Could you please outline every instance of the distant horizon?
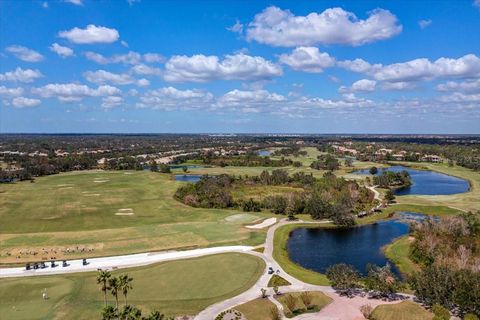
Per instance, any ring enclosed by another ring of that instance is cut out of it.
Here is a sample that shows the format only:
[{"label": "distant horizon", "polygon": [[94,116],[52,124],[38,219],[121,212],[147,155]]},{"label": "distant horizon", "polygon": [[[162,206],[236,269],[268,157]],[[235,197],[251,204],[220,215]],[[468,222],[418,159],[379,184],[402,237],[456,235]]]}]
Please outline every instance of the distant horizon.
[{"label": "distant horizon", "polygon": [[260,133],[237,132],[233,133],[225,132],[149,132],[133,132],[129,133],[125,132],[86,132],[82,133],[78,132],[43,132],[45,133],[37,132],[0,132],[0,136],[3,135],[127,135],[131,136],[140,135],[208,135],[231,136],[240,136],[244,135],[259,136],[336,136],[340,136],[344,135],[349,136],[377,136],[381,135],[386,136],[455,136],[480,137],[480,133],[348,133],[344,132],[330,133],[296,133],[266,132]]}]

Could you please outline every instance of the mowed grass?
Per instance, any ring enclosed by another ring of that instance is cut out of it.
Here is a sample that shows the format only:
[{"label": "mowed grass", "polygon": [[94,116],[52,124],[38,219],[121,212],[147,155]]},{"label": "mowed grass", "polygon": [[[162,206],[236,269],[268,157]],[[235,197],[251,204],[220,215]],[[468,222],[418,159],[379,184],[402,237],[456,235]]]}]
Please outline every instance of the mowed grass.
[{"label": "mowed grass", "polygon": [[409,301],[404,301],[397,304],[383,305],[377,306],[374,310],[372,314],[371,319],[378,320],[429,320],[433,318],[433,314],[428,311],[416,303]]},{"label": "mowed grass", "polygon": [[385,256],[393,262],[398,268],[402,274],[406,275],[410,275],[414,272],[419,270],[419,266],[414,263],[409,257],[410,251],[410,246],[413,239],[409,236],[399,238],[390,244],[384,247],[384,252]]},{"label": "mowed grass", "polygon": [[235,307],[234,309],[241,312],[248,320],[267,320],[272,319],[272,315],[271,310],[277,308],[274,303],[267,299],[258,298],[258,299],[253,300],[241,305]]},{"label": "mowed grass", "polygon": [[[265,264],[262,259],[251,255],[236,253],[230,253],[162,263],[152,266],[130,269],[114,272],[114,275],[126,273],[133,278],[133,289],[129,294],[129,303],[141,308],[146,315],[150,310],[158,310],[170,316],[195,314],[214,303],[235,296],[251,287],[265,270]],[[0,314],[2,319],[98,319],[103,305],[103,294],[97,285],[95,273],[9,279],[3,279],[0,283]],[[45,288],[49,296],[48,300],[42,300],[42,293]],[[109,295],[110,304],[114,306],[114,299]],[[124,301],[122,296],[119,301]]]},{"label": "mowed grass", "polygon": [[[144,251],[201,247],[228,244],[261,244],[265,238],[265,232],[242,228],[244,224],[268,216],[263,213],[244,215],[241,211],[194,208],[184,205],[173,198],[175,191],[181,183],[173,181],[170,175],[140,171],[86,171],[68,173],[38,178],[35,183],[0,184],[0,263],[23,262],[29,260],[40,260],[40,256],[15,258],[17,251],[24,250],[50,248],[89,248],[87,256],[111,255]],[[78,251],[64,258],[78,257],[86,254]],[[243,219],[228,219],[239,214]],[[63,257],[57,249],[56,259]]]}]

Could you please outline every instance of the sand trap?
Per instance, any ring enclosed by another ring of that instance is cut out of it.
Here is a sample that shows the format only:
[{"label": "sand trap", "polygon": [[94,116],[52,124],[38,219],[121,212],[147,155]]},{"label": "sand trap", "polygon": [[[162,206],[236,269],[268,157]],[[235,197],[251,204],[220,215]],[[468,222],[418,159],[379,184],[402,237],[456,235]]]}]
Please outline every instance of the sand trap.
[{"label": "sand trap", "polygon": [[102,194],[96,193],[94,194],[84,193],[84,196],[99,196]]},{"label": "sand trap", "polygon": [[115,215],[120,216],[127,216],[134,215],[134,212],[132,208],[121,208],[123,209],[119,209],[115,214]]},{"label": "sand trap", "polygon": [[57,190],[65,190],[74,188],[70,186],[68,187],[61,187]]},{"label": "sand trap", "polygon": [[58,184],[57,187],[70,187],[74,186],[74,184]]},{"label": "sand trap", "polygon": [[253,229],[260,229],[271,226],[277,222],[277,218],[269,218],[258,224],[253,225],[249,226],[246,226],[246,228]]},{"label": "sand trap", "polygon": [[95,180],[92,182],[97,183],[102,183],[110,181],[108,180]]},{"label": "sand trap", "polygon": [[129,216],[134,215],[134,212],[116,212],[115,215],[120,216]]},{"label": "sand trap", "polygon": [[135,173],[130,172],[126,172],[123,174],[127,175],[131,175]]}]

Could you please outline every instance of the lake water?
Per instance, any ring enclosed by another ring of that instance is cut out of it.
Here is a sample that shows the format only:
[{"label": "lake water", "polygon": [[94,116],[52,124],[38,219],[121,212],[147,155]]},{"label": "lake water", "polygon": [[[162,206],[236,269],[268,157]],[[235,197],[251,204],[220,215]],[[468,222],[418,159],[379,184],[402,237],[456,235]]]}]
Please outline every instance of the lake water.
[{"label": "lake water", "polygon": [[202,175],[183,175],[177,174],[179,175],[175,175],[175,180],[178,181],[184,182],[195,183],[201,180]]},{"label": "lake water", "polygon": [[[432,171],[422,170],[417,170],[401,166],[391,166],[393,167],[379,169],[377,175],[381,175],[383,171],[399,172],[404,170],[409,173],[412,181],[412,185],[408,187],[394,190],[394,193],[399,196],[404,195],[447,195],[467,192],[470,187],[469,182],[463,179],[440,173]],[[361,174],[370,174],[368,169],[355,171],[354,173]]]},{"label": "lake water", "polygon": [[260,156],[269,156],[271,155],[271,151],[267,150],[260,150],[256,153]]},{"label": "lake water", "polygon": [[367,225],[349,228],[299,228],[292,231],[287,242],[287,249],[290,259],[296,263],[304,267],[321,273],[325,273],[327,268],[333,264],[342,263],[346,263],[352,265],[363,274],[365,274],[367,264],[372,263],[383,267],[389,261],[393,270],[398,276],[400,274],[397,268],[384,255],[381,248],[390,243],[397,238],[408,234],[409,230],[408,220],[414,220],[423,219],[424,215],[406,212],[397,214],[395,219],[380,221],[374,224]]}]

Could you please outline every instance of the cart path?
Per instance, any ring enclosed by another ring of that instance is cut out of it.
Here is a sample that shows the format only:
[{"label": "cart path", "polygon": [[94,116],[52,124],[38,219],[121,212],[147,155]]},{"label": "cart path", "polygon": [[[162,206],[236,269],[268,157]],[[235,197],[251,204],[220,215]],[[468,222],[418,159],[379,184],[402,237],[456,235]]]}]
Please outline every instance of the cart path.
[{"label": "cart path", "polygon": [[52,268],[50,262],[44,261],[47,267],[43,269],[27,270],[23,267],[9,268],[0,268],[0,278],[11,277],[22,277],[61,274],[96,271],[99,269],[109,270],[136,267],[148,265],[166,261],[185,259],[215,254],[234,252],[238,252],[242,253],[250,251],[253,247],[247,246],[226,246],[222,247],[218,247],[178,251],[153,252],[127,255],[93,258],[87,259],[88,264],[84,266],[81,259],[71,260],[67,260],[68,266],[63,267],[60,261],[56,262],[57,266]]}]

